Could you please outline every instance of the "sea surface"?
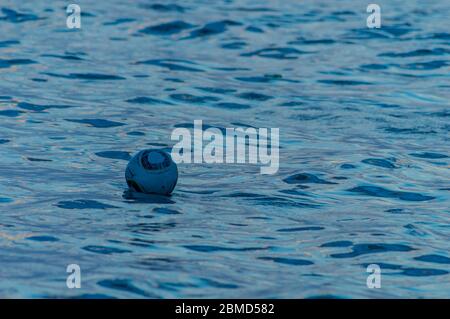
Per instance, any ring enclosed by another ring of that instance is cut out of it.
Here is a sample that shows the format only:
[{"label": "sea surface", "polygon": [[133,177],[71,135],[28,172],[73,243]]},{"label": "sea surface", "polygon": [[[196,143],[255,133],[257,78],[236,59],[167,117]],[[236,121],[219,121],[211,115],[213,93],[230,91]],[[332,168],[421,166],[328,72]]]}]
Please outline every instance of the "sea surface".
[{"label": "sea surface", "polygon": [[[0,297],[9,298],[357,298],[450,298],[450,99],[450,1],[375,1],[381,6],[382,28],[367,29],[367,1],[311,1],[196,0],[174,1],[75,1],[82,7],[81,30],[66,28],[66,1],[0,1]],[[276,175],[262,175],[257,164],[179,164],[179,181],[172,197],[126,197],[125,168],[131,156],[146,147],[170,150],[174,143],[170,138],[173,128],[184,127],[192,130],[193,120],[203,120],[204,126],[221,128],[234,127],[280,128],[280,168]],[[368,264],[378,264],[382,270],[381,289],[368,289],[366,284]],[[81,266],[81,289],[68,289],[66,267],[72,263]]]}]

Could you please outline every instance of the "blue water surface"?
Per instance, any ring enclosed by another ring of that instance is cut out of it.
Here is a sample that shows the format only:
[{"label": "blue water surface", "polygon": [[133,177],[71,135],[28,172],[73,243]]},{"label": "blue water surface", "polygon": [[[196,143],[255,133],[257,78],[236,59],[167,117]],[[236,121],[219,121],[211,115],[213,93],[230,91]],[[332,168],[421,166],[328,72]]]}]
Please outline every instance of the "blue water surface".
[{"label": "blue water surface", "polygon": [[[77,1],[82,11],[82,26],[80,30],[66,28],[66,1],[2,1],[0,10],[0,297],[127,298],[242,298],[312,298],[319,297],[352,298],[449,297],[450,179],[450,1],[376,1],[382,7],[382,29],[367,29],[366,0],[311,1],[196,0],[174,1]],[[280,127],[280,169],[276,175],[261,175],[258,165],[209,164],[180,164],[178,186],[171,197],[125,198],[124,170],[131,155],[144,148],[172,148],[171,131],[177,127],[191,128],[197,118],[210,127]],[[368,290],[366,266],[376,263],[382,268],[382,288]],[[82,275],[82,289],[67,289],[68,264],[79,264]]]}]

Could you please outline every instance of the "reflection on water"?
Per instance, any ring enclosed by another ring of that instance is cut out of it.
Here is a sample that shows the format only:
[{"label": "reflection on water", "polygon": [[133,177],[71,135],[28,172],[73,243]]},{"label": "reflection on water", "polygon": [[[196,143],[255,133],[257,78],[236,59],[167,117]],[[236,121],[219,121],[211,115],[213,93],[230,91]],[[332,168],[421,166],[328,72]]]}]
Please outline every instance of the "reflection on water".
[{"label": "reflection on water", "polygon": [[[446,26],[450,12],[448,0],[419,4],[401,1],[380,1],[383,27],[377,31],[365,28],[367,2],[359,1],[275,1],[256,4],[251,0],[160,2],[142,0],[129,2],[115,0],[106,2],[79,1],[83,14],[81,31],[68,30],[65,26],[65,1],[27,2],[7,0],[0,5],[0,279],[0,297],[156,298],[179,297],[448,297],[450,290],[448,239],[450,146],[449,142],[450,34]],[[144,196],[125,191],[124,171],[131,154],[148,147],[171,149],[170,134],[175,127],[190,127],[195,119],[202,119],[206,127],[280,127],[280,171],[274,176],[261,175],[254,165],[179,165],[180,180],[172,197]],[[67,264],[78,263],[82,270],[82,290],[70,290],[65,287]],[[366,289],[366,267],[376,262],[382,269],[384,289]]]}]

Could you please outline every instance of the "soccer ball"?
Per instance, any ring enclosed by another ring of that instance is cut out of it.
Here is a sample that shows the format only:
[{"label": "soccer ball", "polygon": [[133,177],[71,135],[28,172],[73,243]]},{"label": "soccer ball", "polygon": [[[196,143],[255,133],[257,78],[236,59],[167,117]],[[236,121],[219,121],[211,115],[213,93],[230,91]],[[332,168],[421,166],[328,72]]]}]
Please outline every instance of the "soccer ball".
[{"label": "soccer ball", "polygon": [[178,170],[176,165],[169,154],[161,150],[153,149],[148,149],[139,152],[131,159],[127,166],[125,174],[126,181],[130,190],[141,193],[152,194],[169,195],[174,189],[178,179]]}]

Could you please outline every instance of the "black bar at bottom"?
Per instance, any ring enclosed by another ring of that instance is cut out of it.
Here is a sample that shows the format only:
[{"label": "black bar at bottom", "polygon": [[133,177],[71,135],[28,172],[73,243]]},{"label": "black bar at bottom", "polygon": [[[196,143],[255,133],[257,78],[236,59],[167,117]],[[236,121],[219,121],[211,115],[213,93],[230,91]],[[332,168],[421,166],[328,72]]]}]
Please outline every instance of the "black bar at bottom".
[{"label": "black bar at bottom", "polygon": [[125,319],[131,319],[138,314],[140,318],[203,318],[207,319],[212,318],[310,318],[311,315],[333,317],[342,315],[347,317],[353,315],[359,318],[377,314],[381,316],[393,308],[405,315],[412,312],[416,315],[422,312],[427,315],[438,312],[441,308],[444,312],[450,305],[449,300],[393,300],[389,299],[379,300],[357,300],[317,299],[301,300],[231,299],[213,300],[207,299],[145,300],[70,300],[28,299],[26,300],[0,300],[0,308],[2,313],[13,313],[15,317],[22,312],[35,315],[41,313],[48,316],[54,314],[59,317],[67,315],[84,317],[92,312],[103,313],[110,313]]}]

